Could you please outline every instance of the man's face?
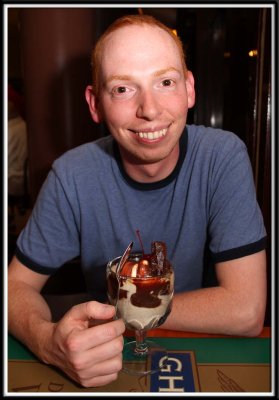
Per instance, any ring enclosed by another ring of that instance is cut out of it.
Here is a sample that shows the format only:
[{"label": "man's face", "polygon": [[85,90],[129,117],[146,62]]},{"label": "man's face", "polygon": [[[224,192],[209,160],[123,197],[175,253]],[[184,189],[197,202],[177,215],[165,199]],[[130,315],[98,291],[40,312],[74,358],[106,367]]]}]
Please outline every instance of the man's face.
[{"label": "man's face", "polygon": [[98,104],[96,121],[103,119],[106,123],[110,132],[118,143],[123,158],[134,164],[148,164],[153,163],[174,157],[176,163],[178,142],[185,125],[188,107],[192,107],[194,103],[194,92],[192,76],[186,80],[179,51],[173,39],[164,31],[158,28],[145,25],[123,27],[110,35],[105,43],[101,60],[101,86]]}]

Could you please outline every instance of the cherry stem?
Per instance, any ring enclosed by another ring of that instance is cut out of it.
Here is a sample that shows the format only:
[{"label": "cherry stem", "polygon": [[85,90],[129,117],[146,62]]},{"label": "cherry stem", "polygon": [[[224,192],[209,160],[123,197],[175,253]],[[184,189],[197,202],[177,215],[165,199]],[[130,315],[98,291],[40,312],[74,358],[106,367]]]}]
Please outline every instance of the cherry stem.
[{"label": "cherry stem", "polygon": [[136,233],[138,237],[142,250],[142,254],[144,255],[145,254],[143,245],[141,237],[140,232],[139,230],[136,230]]}]

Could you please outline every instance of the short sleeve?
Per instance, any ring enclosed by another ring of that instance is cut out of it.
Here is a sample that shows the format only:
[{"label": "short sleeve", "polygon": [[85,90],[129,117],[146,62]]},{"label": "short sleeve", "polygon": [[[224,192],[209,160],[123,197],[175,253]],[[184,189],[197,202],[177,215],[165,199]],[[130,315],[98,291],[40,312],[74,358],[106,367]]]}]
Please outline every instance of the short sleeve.
[{"label": "short sleeve", "polygon": [[209,213],[209,247],[212,257],[215,262],[228,260],[248,255],[261,250],[265,247],[265,238],[266,234],[262,214],[257,201],[253,175],[250,161],[245,144],[237,136],[232,136],[220,146],[212,171]]},{"label": "short sleeve", "polygon": [[80,252],[79,227],[79,223],[78,210],[73,207],[74,188],[68,187],[66,191],[64,186],[54,170],[51,170],[39,194],[37,201],[27,224],[18,237],[16,253],[17,258],[27,266],[37,272],[41,273],[50,274],[66,262],[78,256]]}]

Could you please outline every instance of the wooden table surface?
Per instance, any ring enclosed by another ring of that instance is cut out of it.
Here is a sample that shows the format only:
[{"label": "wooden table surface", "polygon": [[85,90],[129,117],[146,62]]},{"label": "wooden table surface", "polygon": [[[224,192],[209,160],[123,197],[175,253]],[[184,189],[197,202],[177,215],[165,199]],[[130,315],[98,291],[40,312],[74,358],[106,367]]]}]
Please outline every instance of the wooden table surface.
[{"label": "wooden table surface", "polygon": [[[20,343],[16,339],[9,335],[8,346],[8,380],[7,385],[9,393],[19,392],[23,393],[35,391],[40,392],[97,392],[147,392],[170,391],[201,392],[261,392],[270,393],[272,383],[271,368],[271,349],[270,344],[271,328],[266,326],[257,338],[245,338],[238,336],[221,335],[157,329],[148,331],[148,337],[157,337],[156,342],[168,348],[171,360],[181,360],[184,366],[180,376],[175,376],[178,372],[169,371],[151,375],[143,379],[121,372],[115,382],[99,388],[82,388],[54,368],[41,362]],[[126,331],[127,340],[134,336],[132,331]],[[191,383],[192,387],[186,386]]]}]

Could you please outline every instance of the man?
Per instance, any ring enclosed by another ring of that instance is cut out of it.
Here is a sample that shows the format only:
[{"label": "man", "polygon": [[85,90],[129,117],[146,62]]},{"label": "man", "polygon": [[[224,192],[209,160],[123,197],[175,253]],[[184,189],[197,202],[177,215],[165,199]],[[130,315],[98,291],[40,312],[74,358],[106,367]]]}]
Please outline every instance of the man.
[{"label": "man", "polygon": [[[92,143],[88,143],[70,151],[56,161],[42,189],[30,220],[18,240],[16,254],[9,268],[9,330],[44,361],[57,366],[84,386],[101,386],[115,379],[121,367],[124,325],[121,320],[111,321],[115,310],[105,303],[105,266],[107,261],[121,254],[131,240],[135,240],[135,232],[139,228],[146,251],[154,240],[166,241],[169,257],[175,269],[175,293],[172,312],[162,327],[171,329],[252,336],[258,335],[262,329],[265,310],[266,285],[264,240],[265,234],[262,218],[256,200],[252,174],[245,146],[234,134],[209,128],[190,126],[185,127],[188,108],[193,107],[195,101],[194,80],[192,73],[186,69],[181,42],[168,28],[148,16],[131,16],[116,21],[98,42],[93,55],[93,85],[86,88],[86,97],[93,120],[98,123],[104,121],[111,135]],[[51,322],[51,313],[40,292],[49,275],[64,263],[79,254],[82,266],[93,301],[76,305],[57,323]],[[201,287],[205,265],[214,262],[218,284],[211,287]],[[97,326],[89,327],[90,319],[101,319],[109,322]]]}]

